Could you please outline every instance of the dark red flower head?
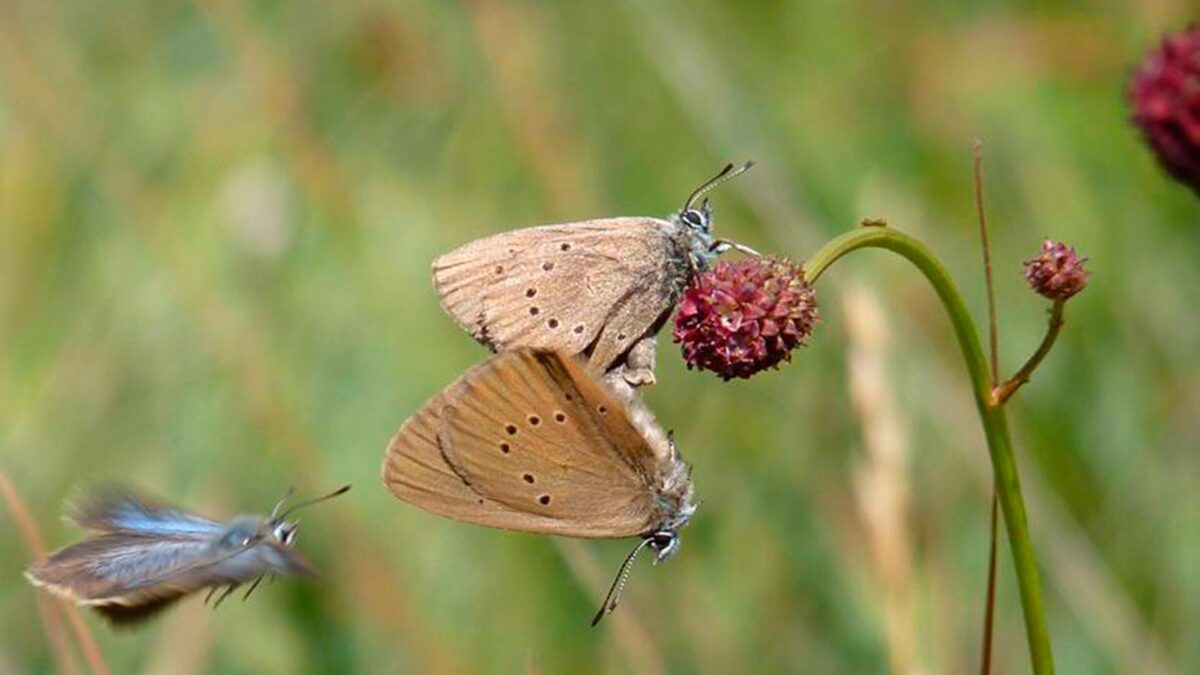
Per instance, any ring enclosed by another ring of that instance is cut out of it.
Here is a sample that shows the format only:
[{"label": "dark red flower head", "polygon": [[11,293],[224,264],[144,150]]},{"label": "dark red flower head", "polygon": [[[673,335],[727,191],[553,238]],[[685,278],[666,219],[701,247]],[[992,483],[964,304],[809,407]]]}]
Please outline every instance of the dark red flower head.
[{"label": "dark red flower head", "polygon": [[735,263],[721,261],[713,268],[698,275],[684,293],[675,322],[673,339],[681,344],[687,367],[713,371],[724,379],[746,378],[789,359],[791,350],[805,343],[818,318],[815,296],[801,269],[785,259],[753,257]]},{"label": "dark red flower head", "polygon": [[1134,122],[1138,125],[1166,171],[1200,195],[1200,24],[1178,34],[1165,37],[1160,47],[1149,54],[1134,76],[1130,88]]},{"label": "dark red flower head", "polygon": [[1043,243],[1040,256],[1025,263],[1024,276],[1034,291],[1043,296],[1052,300],[1064,301],[1082,290],[1088,282],[1089,276],[1083,265],[1086,259],[1079,256],[1073,247],[1047,239]]}]

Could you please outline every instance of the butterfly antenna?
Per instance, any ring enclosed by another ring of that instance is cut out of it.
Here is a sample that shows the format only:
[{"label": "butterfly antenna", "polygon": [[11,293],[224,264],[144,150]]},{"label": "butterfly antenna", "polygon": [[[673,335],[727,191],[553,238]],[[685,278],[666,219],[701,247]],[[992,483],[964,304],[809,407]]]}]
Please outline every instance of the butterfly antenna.
[{"label": "butterfly antenna", "polygon": [[347,484],[328,494],[296,504],[292,506],[282,513],[272,518],[272,521],[281,521],[299,509],[337,497],[349,491],[352,485]]},{"label": "butterfly antenna", "polygon": [[271,515],[271,520],[274,520],[285,502],[294,494],[294,486],[289,486],[281,499],[280,499],[272,510]]},{"label": "butterfly antenna", "polygon": [[747,171],[756,164],[752,161],[748,161],[735,169],[732,163],[727,164],[714,176],[708,180],[699,187],[689,196],[684,205],[682,210],[686,211],[692,207],[699,198],[716,187],[733,178]]},{"label": "butterfly antenna", "polygon": [[606,615],[614,610],[619,602],[625,585],[631,572],[633,564],[641,551],[654,540],[648,536],[634,548],[624,561],[606,596],[604,602],[591,622],[591,626],[596,626],[602,619]]}]

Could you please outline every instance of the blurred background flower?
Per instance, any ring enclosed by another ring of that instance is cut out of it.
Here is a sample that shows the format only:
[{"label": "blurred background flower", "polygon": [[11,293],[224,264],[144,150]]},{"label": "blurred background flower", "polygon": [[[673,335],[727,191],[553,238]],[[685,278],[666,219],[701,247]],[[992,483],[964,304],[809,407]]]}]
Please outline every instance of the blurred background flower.
[{"label": "blurred background flower", "polygon": [[1167,172],[1177,180],[1200,194],[1200,23],[1185,30],[1165,36],[1160,45],[1149,52],[1132,80],[1130,94],[1134,110],[1133,119],[1141,129],[1148,143]]},{"label": "blurred background flower", "polygon": [[[748,3],[621,0],[614,3],[363,1],[344,3],[126,0],[115,3],[0,2],[0,462],[53,546],[78,535],[60,520],[62,499],[79,482],[120,478],[210,515],[267,511],[289,484],[312,495],[351,481],[354,492],[304,516],[298,546],[322,574],[321,585],[280,581],[214,613],[190,601],[138,635],[95,634],[115,673],[501,672],[691,672],[956,673],[977,670],[991,474],[961,360],[939,304],[920,275],[881,251],[857,254],[821,279],[822,334],[789,369],[730,386],[688,371],[664,336],[650,404],[693,467],[701,508],[670,565],[640,568],[619,611],[597,631],[587,625],[627,547],[625,542],[566,542],[451,523],[399,503],[379,485],[381,455],[393,431],[426,399],[486,354],[440,311],[428,277],[431,259],[473,238],[519,226],[614,215],[666,215],[723,162],[754,158],[759,167],[713,194],[718,235],[801,260],[825,240],[874,215],[929,242],[961,284],[977,318],[985,315],[971,188],[971,141],[985,140],[996,268],[1015,269],[1035,240],[1049,234],[1086,250],[1096,273],[1051,356],[1011,405],[1060,670],[1065,673],[1200,673],[1200,493],[1200,311],[1200,200],[1168,184],[1129,121],[1128,76],[1151,47],[1195,18],[1195,0],[1113,3]],[[29,587],[21,579],[27,552],[0,510],[0,672],[58,672]],[[1045,333],[1044,304],[1016,274],[997,274],[1002,354],[1011,370]],[[1021,672],[1027,658],[1008,557],[1001,557],[996,672]],[[857,343],[860,357],[889,367],[851,368]],[[910,495],[887,500],[871,485]]]}]

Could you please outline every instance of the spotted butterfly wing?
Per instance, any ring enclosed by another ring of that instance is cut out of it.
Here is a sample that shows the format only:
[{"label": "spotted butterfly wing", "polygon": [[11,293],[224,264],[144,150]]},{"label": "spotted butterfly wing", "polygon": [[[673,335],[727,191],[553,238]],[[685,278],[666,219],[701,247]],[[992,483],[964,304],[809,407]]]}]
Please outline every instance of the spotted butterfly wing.
[{"label": "spotted butterfly wing", "polygon": [[434,283],[445,311],[478,340],[496,351],[524,347],[560,350],[568,354],[587,353],[590,366],[606,371],[641,338],[653,335],[666,319],[691,276],[692,234],[676,222],[646,217],[623,217],[520,229],[473,241],[435,260],[433,267]]},{"label": "spotted butterfly wing", "polygon": [[472,369],[430,401],[402,426],[389,447],[384,468],[384,481],[395,495],[426,510],[467,522],[509,529],[592,538],[615,538],[643,535],[690,513],[691,484],[688,469],[676,456],[668,441],[642,408],[624,405],[570,356],[546,351],[520,350],[498,354]]}]

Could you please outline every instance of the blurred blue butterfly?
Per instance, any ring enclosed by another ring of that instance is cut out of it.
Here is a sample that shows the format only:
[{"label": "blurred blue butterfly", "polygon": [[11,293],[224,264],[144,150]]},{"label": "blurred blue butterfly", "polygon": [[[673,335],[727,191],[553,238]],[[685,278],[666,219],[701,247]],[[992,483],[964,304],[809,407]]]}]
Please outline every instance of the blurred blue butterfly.
[{"label": "blurred blue butterfly", "polygon": [[194,592],[209,589],[206,603],[218,590],[225,589],[214,604],[214,608],[241,585],[253,582],[244,597],[248,598],[266,574],[312,575],[312,567],[293,548],[298,524],[285,519],[299,508],[348,492],[349,484],[327,495],[295,505],[280,513],[291,491],[274,507],[270,516],[240,515],[223,524],[164,504],[124,488],[108,487],[88,491],[68,506],[66,517],[92,533],[88,538],[55,552],[45,561],[30,567],[25,573],[31,584],[93,609],[115,625],[131,625],[148,618]]}]

